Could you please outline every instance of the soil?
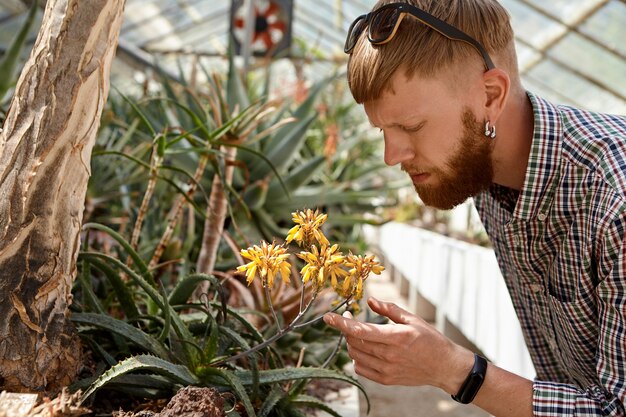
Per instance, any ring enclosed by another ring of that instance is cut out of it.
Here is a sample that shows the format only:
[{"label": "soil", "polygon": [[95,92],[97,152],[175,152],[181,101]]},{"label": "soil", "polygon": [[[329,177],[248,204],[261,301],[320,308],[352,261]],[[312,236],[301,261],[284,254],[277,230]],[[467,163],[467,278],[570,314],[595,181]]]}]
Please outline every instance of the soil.
[{"label": "soil", "polygon": [[165,407],[159,412],[154,410],[154,406],[144,410],[131,412],[121,412],[113,413],[113,417],[225,417],[224,406],[224,400],[218,391],[212,388],[188,386],[179,390],[169,401]]},{"label": "soil", "polygon": [[196,417],[225,417],[224,406],[224,400],[218,391],[212,388],[187,386],[178,391],[178,392],[161,412],[158,417],[175,417],[179,416]]}]

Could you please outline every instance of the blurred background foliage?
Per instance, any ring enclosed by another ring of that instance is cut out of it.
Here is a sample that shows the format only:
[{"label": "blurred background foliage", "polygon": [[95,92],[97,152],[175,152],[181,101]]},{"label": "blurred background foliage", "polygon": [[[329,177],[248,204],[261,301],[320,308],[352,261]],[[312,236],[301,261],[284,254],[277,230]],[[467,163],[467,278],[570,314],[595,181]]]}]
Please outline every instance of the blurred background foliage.
[{"label": "blurred background foliage", "polygon": [[[73,318],[89,351],[84,375],[74,388],[86,389],[85,399],[100,388],[114,389],[139,398],[169,396],[183,385],[213,385],[234,392],[233,414],[296,415],[302,406],[327,409],[323,402],[306,394],[310,380],[334,378],[360,387],[356,381],[338,372],[348,360],[346,353],[338,350],[339,334],[319,321],[290,333],[260,353],[219,368],[211,364],[265,340],[278,330],[269,318],[268,301],[258,280],[248,287],[234,268],[242,263],[238,250],[261,240],[280,240],[292,225],[291,213],[298,209],[319,209],[330,216],[324,231],[332,243],[339,243],[344,251],[365,252],[366,246],[360,235],[360,225],[383,223],[382,208],[396,203],[395,188],[403,184],[382,171],[379,139],[371,135],[355,105],[348,99],[343,75],[337,71],[314,83],[299,78],[295,89],[271,91],[272,62],[243,74],[231,56],[227,71],[217,71],[198,62],[189,72],[181,66],[176,77],[158,68],[131,88],[117,89],[113,83],[92,156],[92,172],[85,202],[84,220],[85,228],[74,291]],[[2,107],[6,111],[36,14],[34,4],[16,37],[0,62]],[[302,284],[294,274],[291,285],[280,283],[271,293],[272,303],[282,321],[289,322],[298,312]],[[306,321],[333,307],[331,294],[321,294],[318,307],[309,311]]]},{"label": "blurred background foliage", "polygon": [[[152,354],[173,349],[180,343],[202,345],[220,313],[207,301],[220,295],[230,311],[248,311],[245,323],[226,332],[241,334],[241,340],[218,340],[213,355],[247,347],[264,339],[277,330],[269,319],[268,303],[258,280],[248,287],[234,268],[242,263],[238,250],[260,240],[275,241],[292,226],[291,213],[297,209],[316,208],[330,215],[324,230],[330,240],[340,244],[345,251],[363,252],[367,248],[359,233],[362,224],[380,224],[382,208],[396,203],[395,188],[405,183],[384,175],[378,138],[368,136],[354,105],[346,98],[345,83],[340,73],[309,85],[303,81],[295,95],[277,95],[268,90],[271,65],[243,76],[231,58],[228,73],[213,73],[199,64],[190,75],[181,71],[175,80],[160,72],[145,80],[132,96],[112,89],[93,154],[91,178],[86,199],[84,222],[111,228],[91,230],[85,236],[77,298],[75,319],[102,361],[112,367],[93,382],[89,393],[102,386],[146,396],[151,393],[165,395],[178,384],[224,384],[225,377],[213,376],[209,360],[194,359],[193,351],[172,358],[161,353],[159,363],[122,343],[110,344],[109,333],[114,326],[97,322],[88,314],[111,315],[133,326],[121,339],[137,340],[132,332],[143,331],[155,337],[168,331],[158,324],[169,316],[180,315],[180,332]],[[291,386],[276,403],[276,410],[291,409],[302,403],[324,409],[324,403],[300,397],[307,384],[295,382],[323,377],[355,382],[339,373],[324,373],[324,367],[340,370],[347,360],[346,352],[335,352],[339,334],[319,322],[286,335],[270,348],[269,362],[238,365],[251,370],[284,370],[280,381]],[[115,262],[108,266],[93,260],[93,251],[131,266],[142,260],[137,275],[146,267],[156,287],[168,295],[192,276],[196,295],[181,298],[170,313],[144,285],[124,284],[133,290],[120,299],[119,284],[131,272]],[[295,275],[290,286],[281,284],[271,292],[272,303],[286,323],[298,313],[301,283]],[[276,380],[265,390],[232,381],[245,376],[232,374],[225,385],[235,392],[245,408],[274,409],[268,403],[252,404],[276,390]],[[124,374],[146,368],[159,375],[134,383]],[[150,324],[129,315],[124,300],[135,300],[136,310],[150,316]],[[308,318],[330,309],[332,298],[326,293]],[[88,301],[90,292],[107,305],[95,309]],[[218,278],[219,291],[197,273]],[[159,374],[174,381],[165,392]],[[308,370],[299,375],[286,369],[297,365]],[[202,311],[184,315],[182,306]],[[195,378],[176,366],[184,366]],[[159,381],[161,392],[152,388]]]}]

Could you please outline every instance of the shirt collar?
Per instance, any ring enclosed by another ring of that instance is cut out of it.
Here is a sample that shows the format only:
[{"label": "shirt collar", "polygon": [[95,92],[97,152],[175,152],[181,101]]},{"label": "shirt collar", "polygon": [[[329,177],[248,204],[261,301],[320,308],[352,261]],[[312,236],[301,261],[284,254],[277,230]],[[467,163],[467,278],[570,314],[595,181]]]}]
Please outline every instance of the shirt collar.
[{"label": "shirt collar", "polygon": [[545,218],[550,208],[555,188],[560,178],[560,164],[563,128],[559,110],[556,106],[541,98],[527,91],[533,109],[534,119],[534,130],[530,153],[524,183],[513,216],[517,220],[531,220],[538,216]]}]

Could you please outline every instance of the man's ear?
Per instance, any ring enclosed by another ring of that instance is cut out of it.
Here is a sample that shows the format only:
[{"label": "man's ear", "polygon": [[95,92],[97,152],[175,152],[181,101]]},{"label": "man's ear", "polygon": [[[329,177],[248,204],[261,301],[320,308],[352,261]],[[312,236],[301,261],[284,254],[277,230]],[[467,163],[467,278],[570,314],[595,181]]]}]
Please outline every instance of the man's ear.
[{"label": "man's ear", "polygon": [[485,72],[483,75],[483,79],[485,96],[483,105],[486,119],[495,124],[504,109],[508,99],[511,83],[508,73],[499,68],[495,68]]}]

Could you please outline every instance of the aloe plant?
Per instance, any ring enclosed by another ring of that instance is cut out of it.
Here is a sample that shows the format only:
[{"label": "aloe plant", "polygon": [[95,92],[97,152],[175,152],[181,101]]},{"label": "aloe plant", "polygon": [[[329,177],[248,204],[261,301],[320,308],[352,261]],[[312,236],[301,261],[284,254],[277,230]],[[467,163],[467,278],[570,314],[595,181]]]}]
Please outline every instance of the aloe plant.
[{"label": "aloe plant", "polygon": [[22,26],[0,60],[0,106],[3,102],[6,94],[16,81],[15,77],[20,57],[25,45],[28,36],[34,24],[38,6],[38,1],[33,1],[27,16]]},{"label": "aloe plant", "polygon": [[[324,410],[326,406],[301,394],[312,371],[306,367],[301,370],[303,382],[284,385],[271,379],[263,380],[264,371],[284,370],[286,365],[296,363],[301,347],[318,352],[299,359],[310,366],[327,366],[336,355],[327,342],[314,349],[312,341],[337,341],[338,334],[320,323],[283,333],[272,346],[266,346],[277,330],[270,317],[288,322],[298,314],[298,305],[310,302],[311,292],[287,285],[268,294],[256,282],[247,288],[232,269],[241,262],[238,249],[252,241],[285,234],[292,210],[323,205],[332,215],[328,230],[346,240],[355,240],[354,224],[379,221],[362,215],[386,202],[381,197],[390,186],[370,165],[379,146],[365,134],[348,105],[331,112],[320,112],[319,103],[338,101],[325,92],[338,81],[333,76],[314,85],[307,100],[297,105],[288,99],[270,100],[265,93],[247,85],[232,68],[227,77],[205,72],[207,84],[183,78],[183,85],[162,78],[155,94],[135,98],[114,94],[102,123],[101,136],[94,151],[93,176],[88,195],[85,250],[80,256],[81,274],[75,298],[81,301],[74,318],[86,340],[108,370],[95,379],[82,381],[82,387],[118,389],[144,396],[166,396],[183,383],[219,385],[233,391],[248,414],[273,415],[274,410],[289,410],[296,415],[298,408],[307,404]],[[336,122],[345,140],[338,142],[334,153],[325,152],[329,126]],[[328,375],[346,379],[340,372],[321,369]],[[243,364],[251,379],[240,379]],[[244,361],[232,357],[247,351]],[[187,373],[197,379],[180,379]],[[338,366],[347,358],[339,354]]]},{"label": "aloe plant", "polygon": [[[215,386],[230,390],[249,416],[268,415],[279,410],[286,412],[305,406],[328,409],[320,400],[307,399],[300,394],[305,384],[291,384],[286,389],[285,382],[304,381],[316,378],[330,378],[344,381],[363,389],[356,380],[338,371],[321,368],[285,368],[281,359],[269,345],[276,337],[267,339],[239,311],[227,305],[222,285],[215,277],[202,274],[191,274],[181,278],[176,286],[167,290],[158,284],[144,260],[120,234],[105,226],[96,224],[85,224],[86,231],[101,231],[113,239],[121,252],[134,261],[132,267],[114,257],[97,251],[87,250],[80,253],[81,274],[76,292],[78,302],[72,317],[82,335],[109,368],[99,375],[79,381],[73,388],[83,388],[82,402],[86,401],[99,389],[108,388],[146,397],[170,396],[179,387],[187,385]],[[213,297],[188,305],[187,300],[198,284],[205,281],[211,284]],[[236,359],[245,355],[249,370],[235,364]],[[96,287],[102,287],[105,293],[113,293],[102,302]],[[115,306],[121,310],[113,318],[109,311],[116,311]],[[151,303],[158,307],[154,313],[149,312]],[[129,277],[125,284],[123,276]],[[254,354],[257,350],[264,355]]]}]

